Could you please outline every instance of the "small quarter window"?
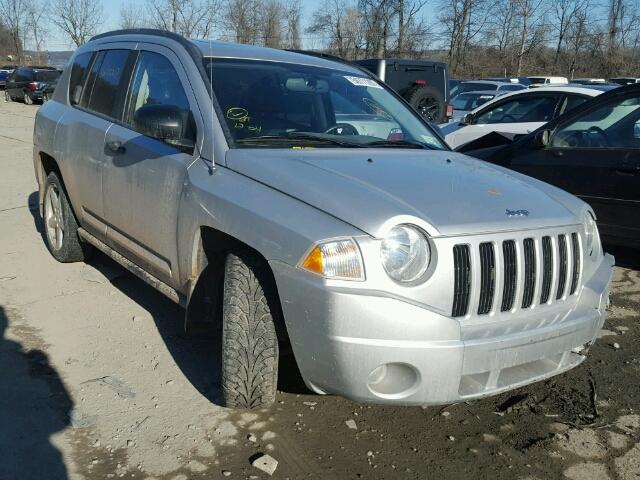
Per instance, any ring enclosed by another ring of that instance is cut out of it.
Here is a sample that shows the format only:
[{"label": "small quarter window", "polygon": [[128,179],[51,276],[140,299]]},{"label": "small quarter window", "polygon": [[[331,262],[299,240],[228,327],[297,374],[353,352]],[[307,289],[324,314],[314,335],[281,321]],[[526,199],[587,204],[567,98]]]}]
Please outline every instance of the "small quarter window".
[{"label": "small quarter window", "polygon": [[88,52],[76,56],[73,61],[70,77],[69,86],[69,98],[72,105],[80,103],[83,89],[88,73],[88,68],[93,54],[92,52]]},{"label": "small quarter window", "polygon": [[99,53],[94,63],[86,86],[87,92],[82,96],[81,105],[94,112],[116,119],[120,119],[120,112],[117,112],[119,94],[122,90],[123,85],[121,85],[127,62],[130,52],[129,50],[107,50]]}]

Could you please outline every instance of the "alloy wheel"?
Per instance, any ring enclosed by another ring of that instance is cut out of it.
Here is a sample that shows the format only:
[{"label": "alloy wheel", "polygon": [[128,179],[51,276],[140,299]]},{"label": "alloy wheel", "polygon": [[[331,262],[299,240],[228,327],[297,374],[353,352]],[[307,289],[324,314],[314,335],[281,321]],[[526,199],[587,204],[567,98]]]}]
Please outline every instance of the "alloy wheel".
[{"label": "alloy wheel", "polygon": [[53,250],[60,250],[62,247],[64,235],[64,220],[63,211],[61,203],[60,193],[55,185],[51,185],[50,184],[44,199],[44,219],[46,228],[47,238]]}]

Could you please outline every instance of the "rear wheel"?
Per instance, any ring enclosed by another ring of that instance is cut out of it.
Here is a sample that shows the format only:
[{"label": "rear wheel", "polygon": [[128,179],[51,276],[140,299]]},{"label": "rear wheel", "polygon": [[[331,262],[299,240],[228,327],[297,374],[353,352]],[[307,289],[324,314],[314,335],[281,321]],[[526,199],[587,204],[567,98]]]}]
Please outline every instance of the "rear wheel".
[{"label": "rear wheel", "polygon": [[90,252],[90,247],[80,241],[77,233],[78,225],[64,189],[60,180],[56,174],[52,172],[47,176],[43,204],[45,238],[48,249],[55,259],[64,263],[84,261]]},{"label": "rear wheel", "polygon": [[42,96],[42,102],[43,104],[47,102],[50,98],[48,93],[44,92]]},{"label": "rear wheel", "polygon": [[446,109],[443,95],[437,89],[430,87],[421,87],[417,86],[407,92],[405,95],[406,100],[418,111],[423,118],[430,122],[437,123],[442,123],[446,115]]},{"label": "rear wheel", "polygon": [[226,260],[223,294],[222,373],[221,378],[223,399],[225,406],[239,408],[257,408],[269,406],[275,401],[277,385],[279,351],[273,311],[269,296],[275,295],[267,270],[262,259],[249,252],[239,254],[229,253]]},{"label": "rear wheel", "polygon": [[33,105],[33,100],[29,94],[25,92],[24,95],[23,99],[25,104],[28,105]]}]

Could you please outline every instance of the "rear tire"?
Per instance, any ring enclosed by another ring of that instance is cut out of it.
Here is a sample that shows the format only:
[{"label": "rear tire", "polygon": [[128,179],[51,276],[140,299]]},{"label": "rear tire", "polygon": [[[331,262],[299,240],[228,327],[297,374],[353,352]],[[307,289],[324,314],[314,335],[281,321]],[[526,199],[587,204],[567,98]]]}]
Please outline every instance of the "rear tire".
[{"label": "rear tire", "polygon": [[416,86],[409,90],[404,96],[414,109],[416,109],[423,118],[430,122],[436,123],[440,123],[444,122],[446,115],[446,110],[445,101],[443,95],[435,88],[426,86],[424,87]]},{"label": "rear tire", "polygon": [[54,258],[62,263],[79,262],[86,260],[91,252],[91,247],[81,242],[78,233],[78,225],[61,181],[55,173],[51,172],[46,179],[43,202],[44,237],[47,247]]},{"label": "rear tire", "polygon": [[253,253],[231,254],[226,257],[223,295],[222,370],[221,381],[224,406],[235,408],[255,408],[266,407],[274,403],[277,387],[279,350],[274,318],[268,295],[275,295],[270,281],[267,269],[262,260]]},{"label": "rear tire", "polygon": [[29,95],[28,93],[24,93],[24,97],[23,99],[25,104],[28,105],[33,105],[34,101],[33,100]]},{"label": "rear tire", "polygon": [[4,98],[5,96],[5,102],[12,102],[12,98],[8,91],[7,91],[5,87]]}]

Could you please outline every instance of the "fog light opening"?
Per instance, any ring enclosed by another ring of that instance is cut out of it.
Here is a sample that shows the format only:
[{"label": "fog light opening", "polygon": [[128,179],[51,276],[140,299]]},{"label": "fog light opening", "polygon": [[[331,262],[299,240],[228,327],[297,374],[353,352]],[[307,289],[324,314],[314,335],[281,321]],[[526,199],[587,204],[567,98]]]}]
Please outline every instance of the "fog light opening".
[{"label": "fog light opening", "polygon": [[368,377],[367,384],[370,391],[375,395],[381,398],[395,399],[406,397],[414,393],[418,388],[420,382],[419,373],[413,366],[403,363],[388,363],[379,366],[372,370]]}]

